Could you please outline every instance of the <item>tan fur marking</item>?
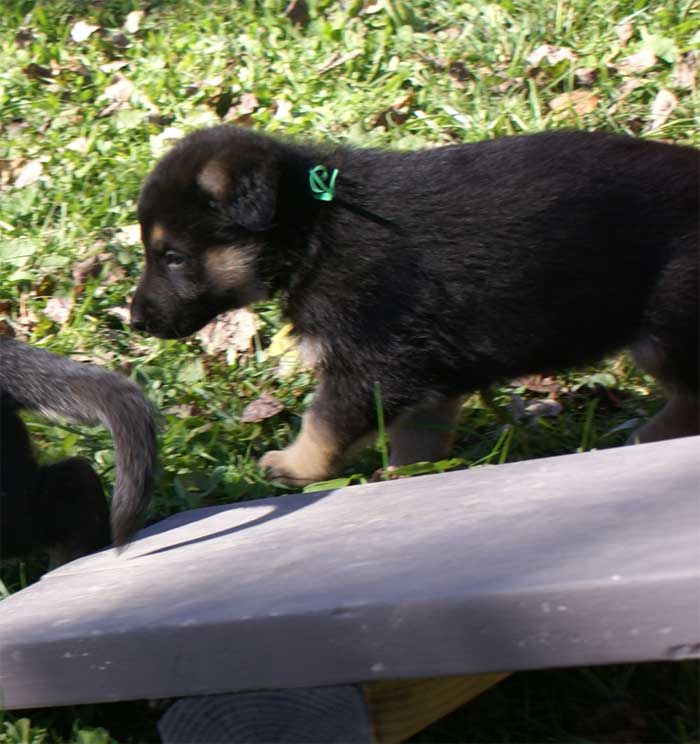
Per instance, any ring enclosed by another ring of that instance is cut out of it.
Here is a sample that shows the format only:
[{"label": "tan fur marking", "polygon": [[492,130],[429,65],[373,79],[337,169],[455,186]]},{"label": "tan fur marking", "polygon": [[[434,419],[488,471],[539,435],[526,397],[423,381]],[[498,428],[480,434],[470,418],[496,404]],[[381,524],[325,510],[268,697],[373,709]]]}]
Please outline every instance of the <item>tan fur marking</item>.
[{"label": "tan fur marking", "polygon": [[237,246],[216,246],[208,248],[205,259],[207,275],[212,283],[220,289],[235,291],[240,295],[240,300],[244,305],[266,297],[265,287],[258,280],[256,274],[256,261],[259,250],[254,244]]},{"label": "tan fur marking", "polygon": [[223,164],[214,159],[207,162],[197,176],[197,181],[200,187],[217,199],[221,199],[228,193],[230,186],[230,180]]},{"label": "tan fur marking", "polygon": [[389,427],[389,438],[391,449],[390,462],[392,466],[408,465],[416,462],[440,460],[447,456],[453,438],[455,421],[461,407],[461,397],[455,397],[415,409],[402,416]]},{"label": "tan fur marking", "polygon": [[152,247],[156,247],[156,244],[164,242],[166,238],[166,232],[164,227],[159,223],[155,223],[151,229],[150,238],[150,244]]}]

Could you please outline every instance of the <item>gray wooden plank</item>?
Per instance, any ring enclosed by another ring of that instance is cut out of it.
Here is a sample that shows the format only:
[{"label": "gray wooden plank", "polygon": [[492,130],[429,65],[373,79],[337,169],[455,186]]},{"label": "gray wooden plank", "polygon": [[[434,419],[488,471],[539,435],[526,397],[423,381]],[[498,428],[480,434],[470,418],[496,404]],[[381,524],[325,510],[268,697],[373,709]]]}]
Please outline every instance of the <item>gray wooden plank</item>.
[{"label": "gray wooden plank", "polygon": [[121,556],[110,550],[65,565],[0,604],[0,697],[5,708],[27,707],[347,683],[367,680],[430,676],[697,656],[700,649],[700,438],[694,438],[545,459],[304,495],[296,495],[181,513],[147,529]]}]

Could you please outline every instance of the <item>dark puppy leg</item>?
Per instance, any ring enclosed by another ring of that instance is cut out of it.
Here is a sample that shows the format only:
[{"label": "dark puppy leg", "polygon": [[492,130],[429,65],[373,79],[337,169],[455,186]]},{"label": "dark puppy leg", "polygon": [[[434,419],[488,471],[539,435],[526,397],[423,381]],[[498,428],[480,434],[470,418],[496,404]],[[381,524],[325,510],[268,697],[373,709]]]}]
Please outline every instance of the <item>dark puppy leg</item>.
[{"label": "dark puppy leg", "polygon": [[677,392],[658,413],[638,431],[634,437],[636,441],[642,443],[693,435],[700,433],[700,401],[697,397]]},{"label": "dark puppy leg", "polygon": [[679,257],[670,262],[662,274],[651,301],[645,324],[645,336],[633,349],[635,359],[640,367],[660,380],[671,393],[670,401],[633,437],[635,441],[644,442],[700,434],[700,312],[697,305],[698,287],[700,281],[698,265],[693,253],[693,236],[684,244],[680,243]]},{"label": "dark puppy leg", "polygon": [[399,466],[422,461],[435,461],[447,457],[453,438],[455,421],[459,413],[462,397],[444,398],[437,402],[414,409],[401,416],[389,428],[389,437],[391,448],[390,465]]},{"label": "dark puppy leg", "polygon": [[41,526],[42,545],[49,553],[50,567],[53,568],[110,545],[109,510],[100,480],[89,462],[81,457],[74,457],[41,468],[41,491],[37,499],[36,516]]}]

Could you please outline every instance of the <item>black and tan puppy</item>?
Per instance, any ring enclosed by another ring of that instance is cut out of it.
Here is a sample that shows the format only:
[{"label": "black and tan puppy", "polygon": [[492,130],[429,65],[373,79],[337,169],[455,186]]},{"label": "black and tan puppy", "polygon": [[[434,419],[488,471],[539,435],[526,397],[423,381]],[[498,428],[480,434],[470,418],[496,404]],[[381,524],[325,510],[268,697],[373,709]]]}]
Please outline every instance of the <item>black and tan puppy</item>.
[{"label": "black and tan puppy", "polygon": [[351,447],[375,429],[375,382],[380,384],[394,464],[443,457],[449,444],[449,434],[462,394],[526,373],[589,363],[621,347],[631,346],[641,367],[657,376],[669,389],[669,404],[639,432],[642,441],[697,433],[699,428],[698,277],[700,162],[698,150],[603,133],[554,132],[406,153],[292,144],[233,127],[223,126],[192,133],[165,156],[145,182],[138,207],[146,253],[146,269],[132,305],[133,326],[160,337],[186,337],[219,313],[279,292],[302,350],[314,365],[320,384],[296,442],[283,451],[268,452],[260,462],[278,480],[299,484],[328,477]]},{"label": "black and tan puppy", "polygon": [[115,442],[117,474],[112,503],[112,534],[115,545],[123,545],[133,536],[148,503],[156,459],[155,429],[149,404],[138,386],[123,376],[91,365],[85,365],[0,336],[0,556],[4,558],[23,556],[40,549],[48,551],[53,566],[106,546],[110,540],[109,513],[100,480],[87,459],[73,457],[51,465],[39,465],[34,455],[27,429],[19,414],[20,409],[34,410],[51,418],[59,417],[90,424],[100,423],[110,429]]}]

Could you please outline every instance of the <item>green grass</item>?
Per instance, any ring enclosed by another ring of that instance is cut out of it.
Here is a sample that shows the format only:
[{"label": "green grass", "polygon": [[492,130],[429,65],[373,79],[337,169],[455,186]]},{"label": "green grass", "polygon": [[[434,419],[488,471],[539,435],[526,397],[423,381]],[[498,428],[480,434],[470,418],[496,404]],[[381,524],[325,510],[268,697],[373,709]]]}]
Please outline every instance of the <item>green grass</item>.
[{"label": "green grass", "polygon": [[[266,351],[281,322],[274,302],[256,308],[260,323],[251,354],[204,354],[198,340],[166,342],[134,336],[110,310],[125,305],[143,265],[139,249],[122,229],[135,223],[134,203],[142,179],[175,130],[185,132],[226,118],[273,132],[368,145],[411,148],[561,127],[609,130],[697,145],[700,139],[700,93],[677,79],[700,45],[700,5],[690,0],[649,3],[626,0],[508,0],[462,3],[447,0],[310,2],[308,25],[296,26],[284,16],[285,1],[167,0],[142,5],[132,0],[105,0],[101,2],[3,0],[0,37],[0,311],[19,336],[45,348],[126,372],[139,382],[162,412],[162,478],[149,515],[153,520],[184,509],[269,495],[274,490],[254,465],[265,450],[283,446],[293,438],[314,383],[303,369],[283,378]],[[698,738],[697,665],[683,664],[519,674],[418,738],[422,741],[694,741]],[[621,355],[596,368],[559,375],[561,416],[513,421],[508,408],[515,393],[526,402],[546,395],[513,382],[466,401],[451,461],[408,469],[409,473],[546,456],[622,444],[635,420],[648,416],[661,404],[660,392]],[[0,724],[0,742],[152,741],[158,710],[137,703],[5,715]],[[60,427],[30,417],[31,429],[46,459],[75,453],[90,456],[110,486],[113,480],[113,449],[107,432]],[[0,576],[8,593],[36,580],[45,567],[43,558],[4,564]],[[242,408],[266,391],[285,404],[281,414],[258,423],[242,424]],[[346,483],[369,479],[386,458],[381,446],[358,456],[341,476]],[[78,259],[104,253],[104,270],[76,290],[71,272]],[[577,56],[531,67],[527,58],[543,43],[568,48]],[[666,121],[652,128],[652,104],[661,90],[671,90],[677,104]],[[68,321],[59,324],[45,314],[49,299],[74,296],[75,302]],[[656,56],[647,70],[625,74],[620,60],[645,50]],[[581,111],[551,106],[564,93],[584,90],[591,94]],[[134,84],[127,105],[115,105],[110,95],[117,74]],[[41,162],[40,179],[19,189],[12,184],[27,162]],[[79,20],[101,27],[84,41],[71,40],[71,28]],[[122,29],[128,12],[147,10],[137,31]],[[615,27],[630,20],[632,35],[623,46]],[[589,68],[595,80],[587,87],[579,83],[578,68]]]}]

